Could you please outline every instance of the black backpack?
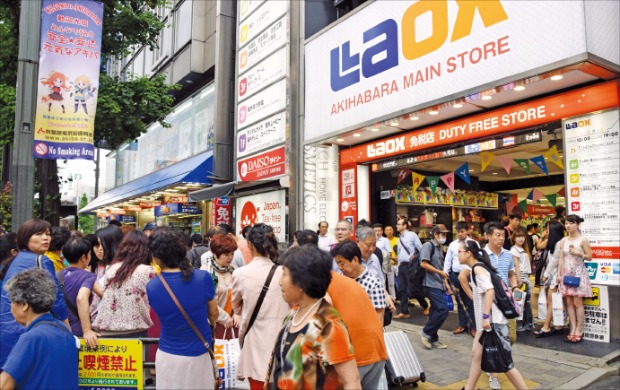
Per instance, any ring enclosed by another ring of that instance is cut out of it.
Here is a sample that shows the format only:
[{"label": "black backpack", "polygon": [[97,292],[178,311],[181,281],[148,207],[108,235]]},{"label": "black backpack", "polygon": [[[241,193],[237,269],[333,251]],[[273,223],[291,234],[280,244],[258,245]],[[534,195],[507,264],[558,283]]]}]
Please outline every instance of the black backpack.
[{"label": "black backpack", "polygon": [[471,276],[477,287],[477,282],[474,271],[476,266],[481,266],[489,272],[494,289],[495,294],[494,303],[507,319],[514,319],[519,315],[519,311],[514,301],[511,290],[507,288],[507,287],[503,280],[498,273],[494,272],[487,267],[484,263],[478,262],[472,267]]}]

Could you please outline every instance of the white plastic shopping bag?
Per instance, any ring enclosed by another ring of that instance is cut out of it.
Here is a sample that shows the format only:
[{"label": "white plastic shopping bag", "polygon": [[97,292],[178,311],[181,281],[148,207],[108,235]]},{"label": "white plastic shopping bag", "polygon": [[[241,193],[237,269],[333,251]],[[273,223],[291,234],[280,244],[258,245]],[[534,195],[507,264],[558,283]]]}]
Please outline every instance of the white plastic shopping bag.
[{"label": "white plastic shopping bag", "polygon": [[214,353],[222,381],[222,389],[249,389],[249,383],[247,380],[241,381],[237,378],[237,371],[240,353],[239,339],[235,338],[230,340],[218,339],[214,339]]},{"label": "white plastic shopping bag", "polygon": [[519,314],[516,319],[520,321],[524,319],[523,318],[524,307],[527,295],[527,292],[522,291],[518,290],[520,291],[513,293],[513,297],[514,301],[517,306]]},{"label": "white plastic shopping bag", "polygon": [[552,294],[552,300],[553,322],[553,326],[565,326],[565,310],[563,300],[561,293],[557,292]]},{"label": "white plastic shopping bag", "polygon": [[541,320],[546,320],[547,312],[547,288],[542,286],[539,290],[538,301],[538,313],[537,318]]}]

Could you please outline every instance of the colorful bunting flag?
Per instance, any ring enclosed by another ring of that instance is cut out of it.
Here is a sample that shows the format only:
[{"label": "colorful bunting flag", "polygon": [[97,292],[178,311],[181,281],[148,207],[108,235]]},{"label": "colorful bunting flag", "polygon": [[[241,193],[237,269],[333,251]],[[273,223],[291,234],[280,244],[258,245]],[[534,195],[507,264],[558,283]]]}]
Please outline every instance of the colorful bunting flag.
[{"label": "colorful bunting flag", "polygon": [[533,195],[534,189],[532,189],[529,194],[528,194],[526,198],[530,200],[533,200]]},{"label": "colorful bunting flag", "polygon": [[450,173],[444,175],[440,177],[443,182],[447,185],[451,192],[454,192],[454,172],[450,172]]},{"label": "colorful bunting flag", "polygon": [[425,177],[424,175],[421,175],[415,172],[412,172],[413,186],[413,191],[415,192],[422,183],[424,181]]},{"label": "colorful bunting flag", "polygon": [[549,195],[545,195],[545,196],[551,204],[551,205],[555,207],[557,203],[557,194],[547,194]]},{"label": "colorful bunting flag", "polygon": [[487,151],[483,151],[480,153],[481,163],[481,171],[484,172],[485,170],[495,157],[496,156],[492,153]]},{"label": "colorful bunting flag", "polygon": [[497,156],[498,159],[508,174],[510,174],[511,171],[512,159],[504,156]]},{"label": "colorful bunting flag", "polygon": [[506,201],[506,210],[508,214],[511,214],[516,204],[510,201]]},{"label": "colorful bunting flag", "polygon": [[469,168],[468,163],[465,163],[457,169],[455,173],[461,178],[469,185],[470,183],[470,179]]},{"label": "colorful bunting flag", "polygon": [[412,171],[406,168],[401,168],[398,173],[397,180],[397,184],[400,184],[406,177]]},{"label": "colorful bunting flag", "polygon": [[432,195],[433,194],[435,194],[439,181],[439,176],[428,176],[427,175],[426,180],[430,187]]},{"label": "colorful bunting flag", "polygon": [[518,164],[522,169],[526,171],[526,173],[531,174],[530,164],[528,159],[514,159],[514,162]]},{"label": "colorful bunting flag", "polygon": [[533,202],[537,202],[542,198],[545,196],[541,191],[537,189],[533,189],[532,192],[533,196],[532,200]]},{"label": "colorful bunting flag", "polygon": [[519,208],[525,213],[527,212],[527,199],[524,199],[518,203]]},{"label": "colorful bunting flag", "polygon": [[557,195],[561,197],[565,197],[566,196],[565,191],[565,186],[563,186],[557,193]]},{"label": "colorful bunting flag", "polygon": [[562,169],[564,169],[562,158],[561,158],[557,149],[557,145],[553,145],[548,151],[544,153],[544,157],[546,157],[552,162]]},{"label": "colorful bunting flag", "polygon": [[549,175],[547,166],[545,161],[544,156],[541,155],[530,159],[533,163],[541,169],[547,176]]}]

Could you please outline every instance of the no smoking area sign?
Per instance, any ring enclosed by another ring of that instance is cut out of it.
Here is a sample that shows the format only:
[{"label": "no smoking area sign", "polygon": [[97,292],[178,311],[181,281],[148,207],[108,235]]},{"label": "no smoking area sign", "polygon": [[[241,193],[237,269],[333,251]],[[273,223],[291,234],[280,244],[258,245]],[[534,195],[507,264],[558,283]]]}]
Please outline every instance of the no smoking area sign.
[{"label": "no smoking area sign", "polygon": [[48,147],[45,143],[41,142],[37,143],[36,143],[34,147],[35,154],[39,156],[44,156],[48,154]]}]

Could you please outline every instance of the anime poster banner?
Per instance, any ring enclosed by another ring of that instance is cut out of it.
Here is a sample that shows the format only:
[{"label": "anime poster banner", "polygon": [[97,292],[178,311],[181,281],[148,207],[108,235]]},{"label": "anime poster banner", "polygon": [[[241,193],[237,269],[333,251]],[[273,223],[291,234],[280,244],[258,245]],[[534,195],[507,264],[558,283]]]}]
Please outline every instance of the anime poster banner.
[{"label": "anime poster banner", "polygon": [[94,149],[93,140],[100,66],[103,4],[95,1],[78,1],[42,0],[42,10],[37,101],[34,134],[34,157],[42,159],[94,159]]}]

